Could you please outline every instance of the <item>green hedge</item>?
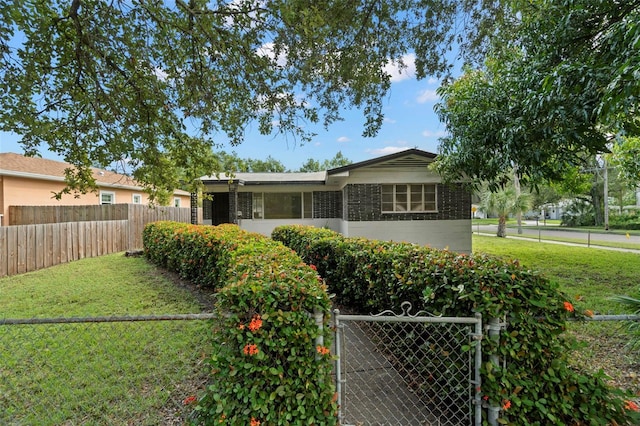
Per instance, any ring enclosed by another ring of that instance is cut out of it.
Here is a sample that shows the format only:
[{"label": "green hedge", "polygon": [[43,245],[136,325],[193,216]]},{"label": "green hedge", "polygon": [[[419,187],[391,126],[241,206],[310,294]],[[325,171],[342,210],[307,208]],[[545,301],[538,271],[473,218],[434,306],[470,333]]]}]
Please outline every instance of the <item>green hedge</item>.
[{"label": "green hedge", "polygon": [[[325,287],[315,270],[306,264],[290,249],[268,238],[240,230],[236,225],[197,226],[168,222],[156,222],[146,226],[143,236],[145,256],[156,264],[175,271],[185,278],[216,291],[218,309],[224,314],[220,321],[216,321],[212,330],[213,354],[209,360],[211,379],[195,410],[195,424],[256,425],[331,425],[336,423],[335,391],[331,377],[332,361],[327,349],[331,344],[332,334],[328,326],[330,303]],[[318,329],[313,316],[314,309],[324,314],[323,329]],[[324,341],[322,345],[315,343],[320,335]]]},{"label": "green hedge", "polygon": [[[517,261],[505,261],[485,255],[469,256],[407,244],[347,238],[328,230],[302,226],[284,226],[275,229],[271,237],[294,249],[305,262],[314,265],[325,279],[330,291],[336,294],[339,302],[364,313],[377,312],[387,309],[398,309],[403,301],[410,301],[415,309],[448,316],[469,316],[476,312],[481,313],[485,321],[490,318],[505,318],[508,325],[501,333],[499,345],[489,340],[483,341],[482,390],[483,399],[492,405],[502,407],[500,422],[506,424],[531,425],[577,425],[640,424],[639,414],[625,408],[627,395],[606,385],[603,374],[588,376],[569,368],[567,361],[574,344],[563,335],[569,316],[580,316],[555,283],[551,282],[539,274],[521,267]],[[496,353],[507,367],[493,365],[488,359]]]},{"label": "green hedge", "polygon": [[609,225],[610,229],[638,230],[640,230],[640,211],[634,210],[621,215],[613,214],[609,217]]}]

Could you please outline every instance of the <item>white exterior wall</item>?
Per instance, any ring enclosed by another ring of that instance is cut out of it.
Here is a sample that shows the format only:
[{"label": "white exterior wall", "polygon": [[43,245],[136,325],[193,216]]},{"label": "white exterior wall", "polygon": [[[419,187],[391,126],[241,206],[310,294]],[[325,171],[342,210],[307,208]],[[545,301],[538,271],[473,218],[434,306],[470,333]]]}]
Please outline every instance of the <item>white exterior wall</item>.
[{"label": "white exterior wall", "polygon": [[267,236],[271,236],[272,231],[278,226],[289,225],[303,225],[312,226],[320,228],[325,227],[335,231],[340,232],[340,225],[341,219],[267,219],[262,220],[244,219],[239,220],[239,226],[243,229],[252,232],[258,233]]},{"label": "white exterior wall", "polygon": [[354,237],[362,237],[370,239],[386,240],[398,242],[409,242],[421,245],[427,245],[433,248],[442,249],[447,249],[451,251],[470,254],[472,249],[471,220],[423,221],[412,221],[390,221],[380,222],[376,221],[358,222],[342,221],[342,232],[345,236]]}]

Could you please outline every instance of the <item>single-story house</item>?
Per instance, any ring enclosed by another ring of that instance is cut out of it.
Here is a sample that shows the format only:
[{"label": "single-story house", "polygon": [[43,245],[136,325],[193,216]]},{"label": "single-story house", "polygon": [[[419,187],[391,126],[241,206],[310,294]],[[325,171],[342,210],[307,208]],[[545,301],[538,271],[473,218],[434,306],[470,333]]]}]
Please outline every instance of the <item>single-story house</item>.
[{"label": "single-story house", "polygon": [[[64,181],[65,169],[74,167],[68,163],[35,157],[28,157],[14,153],[0,153],[0,226],[12,224],[9,217],[9,206],[79,205],[120,204],[149,204],[148,196],[137,182],[128,176],[101,169],[93,169],[93,174],[98,187],[98,191],[80,195],[77,199],[73,194],[64,194],[60,200],[53,198],[53,193],[61,191],[66,185]],[[176,190],[173,195],[172,206],[189,207],[191,197],[188,191]]]},{"label": "single-story house", "polygon": [[237,223],[243,229],[269,235],[275,227],[285,224],[302,224],[329,228],[350,237],[361,237],[383,240],[404,241],[466,253],[471,253],[471,194],[460,184],[443,184],[441,177],[428,167],[437,155],[413,148],[404,151],[321,172],[297,173],[238,173],[234,175],[206,176],[201,178],[204,185],[203,216],[204,224]]}]

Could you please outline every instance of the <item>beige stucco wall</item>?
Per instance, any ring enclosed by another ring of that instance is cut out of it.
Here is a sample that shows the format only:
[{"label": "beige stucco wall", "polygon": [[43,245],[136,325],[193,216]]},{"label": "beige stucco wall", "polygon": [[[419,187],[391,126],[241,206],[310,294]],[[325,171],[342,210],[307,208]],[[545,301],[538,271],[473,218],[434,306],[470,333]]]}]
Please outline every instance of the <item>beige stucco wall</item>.
[{"label": "beige stucco wall", "polygon": [[[9,225],[8,206],[31,205],[100,205],[100,191],[115,193],[115,203],[122,204],[133,204],[133,194],[141,195],[142,204],[148,204],[148,195],[142,191],[110,187],[100,187],[97,193],[80,194],[77,198],[72,194],[64,194],[60,200],[53,198],[53,192],[60,192],[65,186],[64,182],[50,181],[42,179],[37,179],[9,176],[0,176],[0,212],[3,216],[2,225]],[[190,207],[190,197],[185,195],[174,195],[171,199],[171,206],[173,206],[173,197],[181,198],[181,207]]]}]

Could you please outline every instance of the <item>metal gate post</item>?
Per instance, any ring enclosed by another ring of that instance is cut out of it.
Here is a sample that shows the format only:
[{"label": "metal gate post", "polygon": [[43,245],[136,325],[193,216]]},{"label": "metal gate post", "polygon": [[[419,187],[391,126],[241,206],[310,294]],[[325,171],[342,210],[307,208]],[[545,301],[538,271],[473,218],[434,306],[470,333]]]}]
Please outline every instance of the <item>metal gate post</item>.
[{"label": "metal gate post", "polygon": [[[318,329],[318,335],[315,340],[316,348],[319,347],[324,346],[324,312],[318,307],[314,307],[314,318],[315,324]],[[317,362],[321,357],[320,352],[316,350],[316,355],[315,356]]]},{"label": "metal gate post", "polygon": [[343,424],[342,407],[342,382],[341,361],[343,356],[341,344],[342,338],[342,326],[339,321],[339,317],[340,311],[336,308],[333,313],[335,336],[334,342],[335,342],[336,359],[335,364],[336,384],[336,388],[338,407],[338,424]]},{"label": "metal gate post", "polygon": [[481,375],[482,353],[483,326],[482,321],[482,313],[476,313],[475,317],[477,320],[473,337],[476,341],[474,365],[475,392],[474,403],[475,404],[474,411],[474,422],[475,426],[481,426],[482,422],[482,402],[481,393],[482,379]]},{"label": "metal gate post", "polygon": [[[488,321],[488,330],[489,338],[499,342],[500,337],[500,333],[502,326],[498,318],[490,318]],[[497,426],[499,417],[500,407],[495,405],[490,404],[488,408],[488,422],[490,426]],[[499,356],[495,353],[490,355],[490,360],[489,361],[497,367],[500,363]]]}]

